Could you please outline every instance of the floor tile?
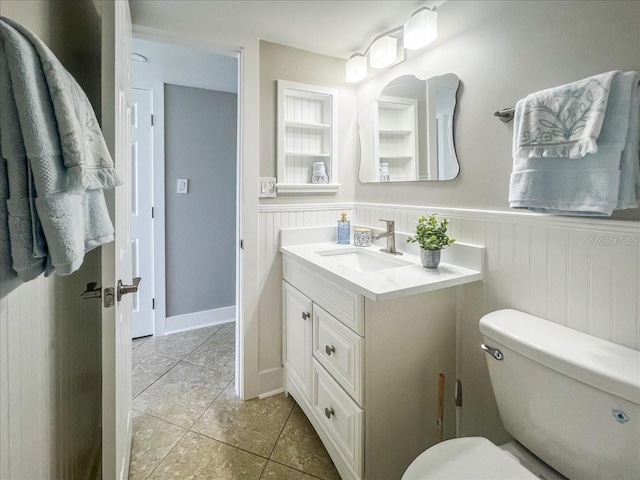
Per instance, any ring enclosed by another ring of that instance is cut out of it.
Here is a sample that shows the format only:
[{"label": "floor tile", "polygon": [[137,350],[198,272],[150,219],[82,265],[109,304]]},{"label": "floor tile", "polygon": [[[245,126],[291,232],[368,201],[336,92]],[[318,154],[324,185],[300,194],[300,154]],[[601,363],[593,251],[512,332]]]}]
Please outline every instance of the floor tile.
[{"label": "floor tile", "polygon": [[134,350],[144,343],[153,338],[153,336],[144,336],[146,337],[141,337],[132,339],[132,350]]},{"label": "floor tile", "polygon": [[295,405],[272,454],[270,459],[326,480],[340,480],[340,477],[327,452],[312,426],[298,405]]},{"label": "floor tile", "polygon": [[218,334],[216,333],[192,352],[186,356],[184,360],[200,365],[215,368],[226,374],[235,375],[235,344],[227,339],[223,338],[222,340],[218,338]]},{"label": "floor tile", "polygon": [[141,348],[177,358],[182,359],[211,336],[213,334],[220,330],[221,326],[214,326],[163,336],[154,337],[137,348]]},{"label": "floor tile", "polygon": [[185,436],[158,467],[150,478],[157,480],[173,479],[178,480],[199,479],[232,480],[258,480],[268,460],[222,443],[204,436],[189,432]]},{"label": "floor tile", "polygon": [[317,480],[317,477],[314,477],[297,470],[285,466],[269,460],[260,480]]},{"label": "floor tile", "polygon": [[225,342],[235,345],[235,339],[236,333],[235,322],[231,322],[233,323],[228,323],[223,325],[221,329],[215,334],[215,339],[221,342]]},{"label": "floor tile", "polygon": [[268,458],[272,451],[285,424],[294,404],[292,399],[283,394],[266,398],[261,400],[257,399],[242,401],[236,395],[234,385],[230,384],[225,390],[214,402],[192,428],[192,431],[200,433],[251,452]]},{"label": "floor tile", "polygon": [[137,348],[132,353],[132,397],[135,397],[179,362],[178,359],[160,354],[147,349]]},{"label": "floor tile", "polygon": [[225,375],[213,369],[182,361],[133,400],[133,408],[152,415],[185,428],[189,428],[224,389],[234,376]]},{"label": "floor tile", "polygon": [[129,480],[146,479],[184,435],[187,430],[134,410],[133,415],[133,434],[131,452],[131,460],[129,470]]}]

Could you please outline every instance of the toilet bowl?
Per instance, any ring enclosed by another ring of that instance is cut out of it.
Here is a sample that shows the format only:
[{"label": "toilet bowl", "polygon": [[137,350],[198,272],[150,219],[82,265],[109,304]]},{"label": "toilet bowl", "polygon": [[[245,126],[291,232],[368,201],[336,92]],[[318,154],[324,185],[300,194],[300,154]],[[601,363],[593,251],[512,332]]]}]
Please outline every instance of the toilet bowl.
[{"label": "toilet bowl", "polygon": [[430,448],[417,457],[403,475],[402,480],[460,480],[464,479],[483,480],[541,480],[566,480],[566,478],[541,461],[522,446],[514,442],[499,446],[482,437],[465,437],[442,442]]},{"label": "toilet bowl", "polygon": [[404,473],[402,480],[540,480],[601,480],[605,479],[640,480],[640,351],[618,345],[515,310],[502,310],[485,315],[480,321],[489,372],[500,415],[506,430],[517,440],[499,447],[482,437],[457,438],[434,445],[416,458]]}]

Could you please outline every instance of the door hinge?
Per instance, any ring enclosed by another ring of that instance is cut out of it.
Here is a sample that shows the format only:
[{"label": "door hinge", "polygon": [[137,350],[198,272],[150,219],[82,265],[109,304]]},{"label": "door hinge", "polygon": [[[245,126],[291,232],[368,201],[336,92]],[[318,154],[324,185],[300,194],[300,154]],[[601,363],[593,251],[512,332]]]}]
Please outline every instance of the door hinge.
[{"label": "door hinge", "polygon": [[454,398],[455,405],[458,407],[462,407],[463,402],[462,391],[462,383],[460,379],[456,379]]},{"label": "door hinge", "polygon": [[156,217],[155,216],[154,207],[151,207],[151,217],[152,219]]},{"label": "door hinge", "polygon": [[155,298],[153,298],[152,301],[152,309],[155,309]]},{"label": "door hinge", "polygon": [[244,249],[244,240],[242,239],[240,239],[240,249]]},{"label": "door hinge", "polygon": [[155,115],[151,114],[151,126],[154,126],[154,116]]}]

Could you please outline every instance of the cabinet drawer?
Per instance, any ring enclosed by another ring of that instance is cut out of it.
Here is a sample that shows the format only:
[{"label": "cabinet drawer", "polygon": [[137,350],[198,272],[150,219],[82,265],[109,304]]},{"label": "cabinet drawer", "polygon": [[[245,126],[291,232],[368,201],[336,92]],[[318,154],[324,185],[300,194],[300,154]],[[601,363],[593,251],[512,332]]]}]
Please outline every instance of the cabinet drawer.
[{"label": "cabinet drawer", "polygon": [[362,477],[363,469],[363,452],[364,440],[363,436],[364,412],[349,396],[324,369],[314,358],[314,383],[312,408],[317,419],[324,429],[337,449],[341,457]]},{"label": "cabinet drawer", "polygon": [[309,270],[308,268],[285,256],[283,260],[283,278],[321,306],[328,312],[356,333],[364,336],[364,301],[362,296],[354,293]]},{"label": "cabinet drawer", "polygon": [[315,303],[313,309],[313,355],[356,402],[363,406],[363,377],[364,339],[348,328]]}]

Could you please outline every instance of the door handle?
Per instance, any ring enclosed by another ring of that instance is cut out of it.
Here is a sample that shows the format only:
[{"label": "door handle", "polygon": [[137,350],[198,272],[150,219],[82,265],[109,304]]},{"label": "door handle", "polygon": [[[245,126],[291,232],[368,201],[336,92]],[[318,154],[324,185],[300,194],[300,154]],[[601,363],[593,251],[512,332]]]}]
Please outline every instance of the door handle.
[{"label": "door handle", "polygon": [[86,287],[86,291],[81,294],[81,297],[84,299],[102,298],[102,289],[101,287],[97,287],[97,282],[90,282],[92,283],[88,283]]},{"label": "door handle", "polygon": [[117,294],[117,300],[120,301],[123,295],[131,293],[136,293],[139,288],[139,284],[141,280],[141,277],[134,277],[132,285],[124,285],[121,280],[118,281]]}]

